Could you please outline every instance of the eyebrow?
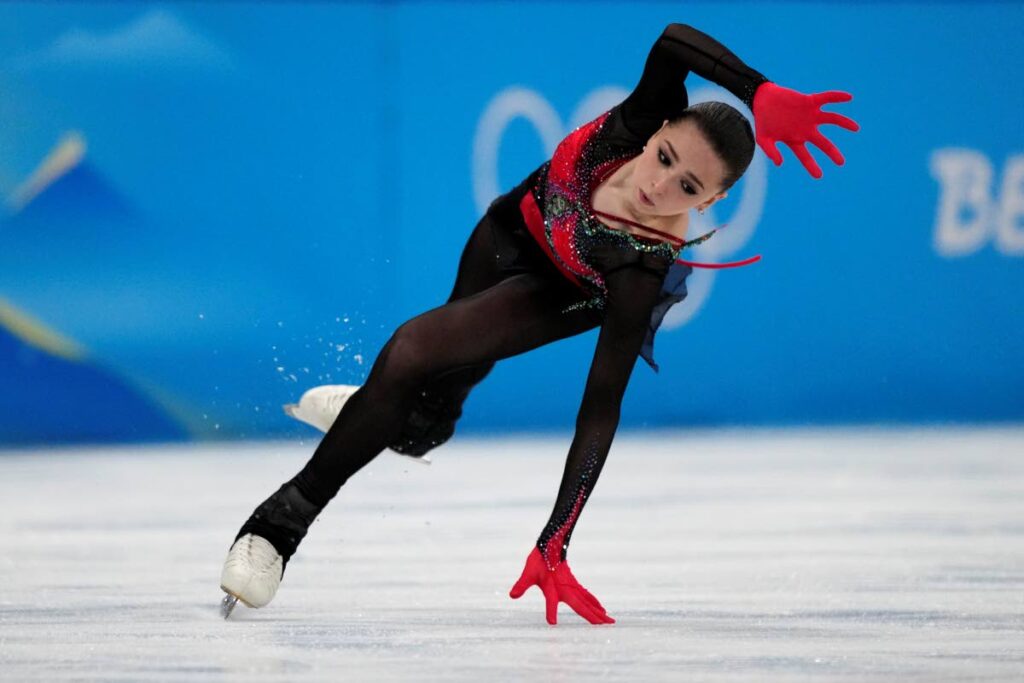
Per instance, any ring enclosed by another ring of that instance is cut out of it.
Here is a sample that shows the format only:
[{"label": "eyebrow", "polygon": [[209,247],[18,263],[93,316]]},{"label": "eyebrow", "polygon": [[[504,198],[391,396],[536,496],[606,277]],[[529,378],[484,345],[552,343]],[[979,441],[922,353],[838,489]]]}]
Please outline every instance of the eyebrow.
[{"label": "eyebrow", "polygon": [[[666,139],[665,141],[668,148],[677,163],[680,161],[677,154],[670,142]],[[704,191],[704,186],[703,184],[692,171],[686,171],[686,172]]]}]

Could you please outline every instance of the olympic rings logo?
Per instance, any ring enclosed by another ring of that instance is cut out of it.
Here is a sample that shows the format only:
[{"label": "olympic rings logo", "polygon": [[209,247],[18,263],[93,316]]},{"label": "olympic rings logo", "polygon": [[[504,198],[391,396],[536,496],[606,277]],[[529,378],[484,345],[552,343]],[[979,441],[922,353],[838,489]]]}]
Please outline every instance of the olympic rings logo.
[{"label": "olympic rings logo", "polygon": [[[576,107],[567,125],[544,96],[531,89],[513,86],[501,91],[490,100],[480,118],[474,135],[471,168],[474,202],[479,213],[484,213],[493,199],[506,191],[499,187],[498,172],[501,141],[510,123],[521,118],[531,124],[539,136],[548,159],[560,141],[575,128],[594,119],[623,100],[630,92],[614,85],[592,90]],[[701,234],[725,222],[729,226],[684,256],[693,260],[717,262],[728,260],[749,242],[762,216],[767,189],[767,166],[763,155],[755,154],[746,174],[729,192],[730,197],[701,215],[694,213],[691,219],[691,234]],[[672,307],[662,323],[661,331],[681,327],[694,317],[709,297],[717,272],[709,269],[696,269],[687,279],[688,296],[684,301]],[[712,100],[730,103],[750,118],[745,106],[734,96],[720,87],[699,87],[690,92],[690,104]],[[715,214],[717,206],[733,206],[732,214],[724,221]]]}]

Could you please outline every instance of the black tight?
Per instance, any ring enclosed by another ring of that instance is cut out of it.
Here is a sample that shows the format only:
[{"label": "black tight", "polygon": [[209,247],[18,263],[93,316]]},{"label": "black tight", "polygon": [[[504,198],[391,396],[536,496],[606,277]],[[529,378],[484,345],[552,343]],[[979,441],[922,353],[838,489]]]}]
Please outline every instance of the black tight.
[{"label": "black tight", "polygon": [[591,297],[563,277],[520,225],[504,224],[490,210],[473,231],[460,259],[456,283],[448,302],[402,323],[380,351],[364,384],[350,397],[305,467],[258,507],[238,534],[253,533],[269,540],[288,562],[310,523],[348,480],[386,448],[428,450],[450,436],[468,393],[491,371],[495,362],[601,325],[557,499],[547,524],[536,542],[550,569],[564,559],[572,531],[604,465],[619,421],[621,401],[649,326],[653,308],[673,259],[614,241],[595,247],[592,256],[609,289],[604,311],[583,307],[564,312],[570,305],[587,302]]},{"label": "black tight", "polygon": [[587,297],[564,279],[549,263],[508,272],[497,267],[495,232],[507,229],[487,213],[474,229],[462,253],[455,285],[447,303],[414,317],[400,326],[382,348],[363,386],[350,397],[334,423],[295,480],[303,494],[317,505],[324,506],[350,477],[398,439],[409,416],[423,396],[441,397],[461,415],[461,406],[472,388],[490,372],[495,362],[596,327],[601,321],[594,311],[585,309],[562,313],[563,308]]}]

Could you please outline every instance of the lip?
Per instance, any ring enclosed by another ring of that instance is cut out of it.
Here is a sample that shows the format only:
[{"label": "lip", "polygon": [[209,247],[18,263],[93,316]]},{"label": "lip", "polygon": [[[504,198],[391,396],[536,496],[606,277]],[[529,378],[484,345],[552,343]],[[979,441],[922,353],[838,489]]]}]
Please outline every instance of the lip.
[{"label": "lip", "polygon": [[640,201],[644,204],[648,206],[654,206],[654,202],[639,188],[637,188],[637,195]]}]

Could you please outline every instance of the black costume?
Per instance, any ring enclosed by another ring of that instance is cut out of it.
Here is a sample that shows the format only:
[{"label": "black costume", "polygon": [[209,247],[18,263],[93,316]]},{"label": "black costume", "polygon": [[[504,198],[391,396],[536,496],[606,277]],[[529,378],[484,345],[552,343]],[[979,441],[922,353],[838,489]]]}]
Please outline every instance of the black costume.
[{"label": "black costume", "polygon": [[689,26],[669,24],[650,52],[639,84],[621,104],[567,136],[554,155],[514,189],[494,201],[471,234],[460,259],[455,285],[447,303],[413,318],[400,326],[381,350],[364,385],[351,396],[305,467],[253,513],[237,536],[250,532],[268,539],[287,561],[312,521],[349,478],[387,447],[404,453],[422,454],[451,437],[469,391],[488,374],[496,361],[601,326],[559,492],[551,517],[536,543],[550,569],[564,559],[572,529],[602,469],[619,421],[620,404],[638,354],[653,366],[653,334],[668,307],[685,296],[686,267],[674,263],[682,246],[640,237],[603,225],[590,210],[590,193],[609,172],[638,153],[666,119],[676,119],[689,103],[683,82],[689,70],[724,87],[750,106],[757,86],[767,81],[715,40]]}]

